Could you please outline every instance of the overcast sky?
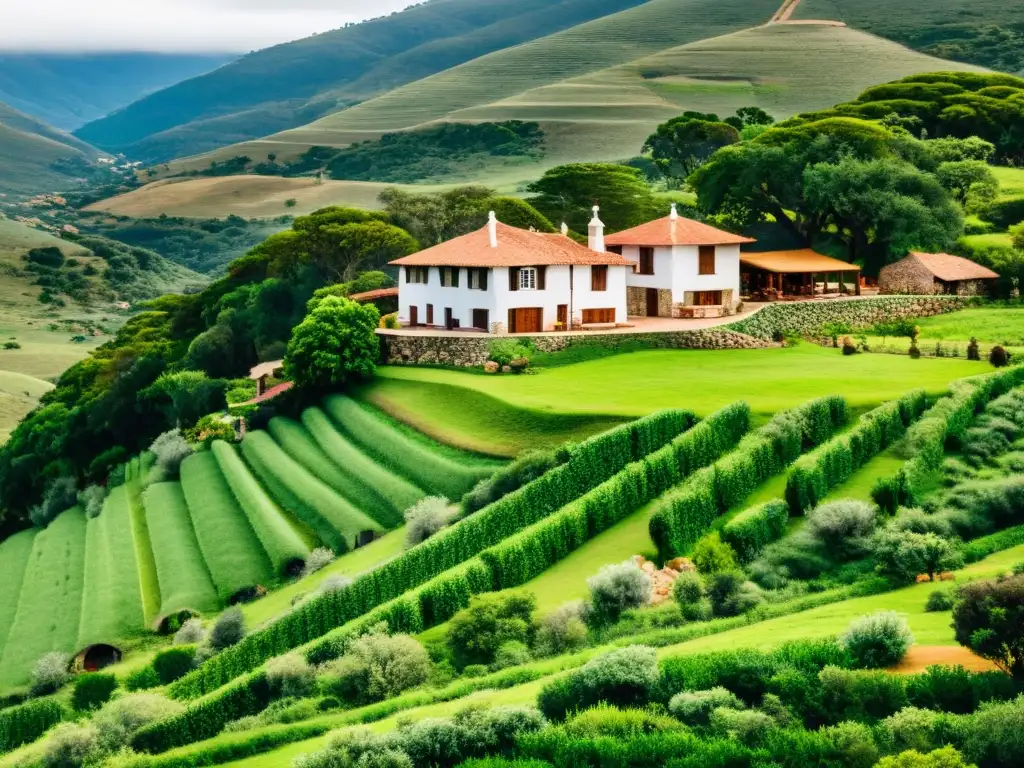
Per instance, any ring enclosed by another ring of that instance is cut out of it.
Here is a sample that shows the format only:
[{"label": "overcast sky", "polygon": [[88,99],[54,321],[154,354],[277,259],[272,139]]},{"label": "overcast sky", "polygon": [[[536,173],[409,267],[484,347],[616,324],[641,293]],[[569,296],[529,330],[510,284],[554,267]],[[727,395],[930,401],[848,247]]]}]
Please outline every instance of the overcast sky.
[{"label": "overcast sky", "polygon": [[411,5],[414,0],[0,0],[0,50],[11,51],[234,51],[245,52],[340,27],[347,23],[387,14]]}]

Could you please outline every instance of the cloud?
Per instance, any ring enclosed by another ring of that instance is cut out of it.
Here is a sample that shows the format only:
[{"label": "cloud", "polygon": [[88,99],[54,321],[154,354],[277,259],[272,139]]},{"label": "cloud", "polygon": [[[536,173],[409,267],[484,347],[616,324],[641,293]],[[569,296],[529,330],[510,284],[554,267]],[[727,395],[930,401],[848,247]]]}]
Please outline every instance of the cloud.
[{"label": "cloud", "polygon": [[0,51],[107,51],[114,50],[177,51],[247,51],[297,39],[407,7],[412,0],[375,0],[371,7],[365,0],[32,0],[24,2],[0,2]]}]

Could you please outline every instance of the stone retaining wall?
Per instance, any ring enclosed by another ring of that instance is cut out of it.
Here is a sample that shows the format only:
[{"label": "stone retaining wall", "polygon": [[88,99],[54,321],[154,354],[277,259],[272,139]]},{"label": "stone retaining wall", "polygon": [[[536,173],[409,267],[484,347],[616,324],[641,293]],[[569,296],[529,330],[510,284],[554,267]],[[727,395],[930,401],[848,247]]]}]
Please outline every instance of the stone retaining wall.
[{"label": "stone retaining wall", "polygon": [[[658,333],[570,334],[554,334],[507,337],[519,341],[528,341],[540,352],[560,352],[570,347],[593,346],[612,348],[624,346],[654,349],[751,349],[777,346],[772,342],[721,328]],[[483,366],[489,357],[488,348],[493,338],[483,337],[434,336],[423,334],[399,335],[380,329],[382,360],[390,364],[422,364],[464,367]]]},{"label": "stone retaining wall", "polygon": [[896,319],[932,316],[963,309],[971,300],[960,296],[882,296],[858,299],[837,299],[807,302],[780,303],[769,305],[750,317],[723,327],[761,339],[772,339],[776,333],[784,331],[804,335],[811,334],[826,323],[844,322],[857,329]]}]

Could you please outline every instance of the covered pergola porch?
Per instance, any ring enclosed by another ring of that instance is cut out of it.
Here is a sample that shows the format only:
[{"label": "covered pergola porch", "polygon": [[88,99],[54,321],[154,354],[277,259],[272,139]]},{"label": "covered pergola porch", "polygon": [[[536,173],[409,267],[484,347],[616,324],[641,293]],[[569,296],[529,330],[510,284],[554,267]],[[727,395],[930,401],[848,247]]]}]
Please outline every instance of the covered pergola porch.
[{"label": "covered pergola porch", "polygon": [[746,300],[769,301],[809,299],[822,296],[850,294],[861,295],[860,267],[816,252],[810,249],[787,251],[757,252],[744,252],[740,254],[741,270],[741,293]]}]

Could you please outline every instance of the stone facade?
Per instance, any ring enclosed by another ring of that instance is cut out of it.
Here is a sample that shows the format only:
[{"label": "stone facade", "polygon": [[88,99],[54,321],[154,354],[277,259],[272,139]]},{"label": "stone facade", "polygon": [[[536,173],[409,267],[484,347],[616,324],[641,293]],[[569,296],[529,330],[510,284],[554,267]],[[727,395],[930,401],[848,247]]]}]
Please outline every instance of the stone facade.
[{"label": "stone facade", "polygon": [[722,291],[722,305],[695,305],[695,292],[690,291],[684,292],[684,302],[672,307],[671,316],[675,318],[705,318],[724,317],[734,314],[737,310],[737,306],[734,300],[734,290],[728,289]]},{"label": "stone facade", "polygon": [[[629,316],[638,317],[647,316],[647,289],[643,287],[627,286],[627,312]],[[658,317],[673,317],[672,294],[671,289],[655,289],[658,293]]]},{"label": "stone facade", "polygon": [[824,323],[844,322],[855,328],[867,328],[881,322],[902,318],[924,317],[948,313],[964,308],[970,300],[965,297],[951,296],[884,296],[855,299],[839,299],[771,304],[758,312],[725,328],[762,339],[771,339],[778,333],[784,331],[807,335],[817,332]]},{"label": "stone facade", "polygon": [[944,294],[968,297],[985,295],[988,281],[981,279],[972,279],[952,281],[944,281],[939,279],[923,264],[913,257],[908,257],[880,269],[878,284],[880,291],[885,294],[918,295],[939,295]]},{"label": "stone facade", "polygon": [[[776,346],[773,342],[721,328],[658,333],[572,334],[549,334],[538,336],[515,336],[516,341],[528,341],[540,352],[559,352],[574,346],[597,346],[609,348],[642,346],[651,349],[752,349]],[[488,361],[490,338],[481,336],[460,337],[451,335],[403,334],[382,329],[378,331],[381,341],[382,361],[393,365],[442,365],[458,367],[482,367]]]}]

